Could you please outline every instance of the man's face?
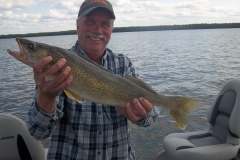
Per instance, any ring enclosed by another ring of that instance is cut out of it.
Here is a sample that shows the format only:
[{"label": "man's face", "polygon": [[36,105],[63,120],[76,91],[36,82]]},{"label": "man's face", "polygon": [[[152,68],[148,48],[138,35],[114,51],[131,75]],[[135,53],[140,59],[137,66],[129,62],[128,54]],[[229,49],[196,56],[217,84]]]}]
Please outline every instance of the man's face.
[{"label": "man's face", "polygon": [[77,28],[78,40],[79,44],[84,51],[90,56],[95,56],[93,55],[99,56],[100,54],[102,55],[110,39],[113,28],[113,20],[107,11],[106,11],[102,9],[95,9],[86,16],[81,18],[80,23],[78,23]]}]

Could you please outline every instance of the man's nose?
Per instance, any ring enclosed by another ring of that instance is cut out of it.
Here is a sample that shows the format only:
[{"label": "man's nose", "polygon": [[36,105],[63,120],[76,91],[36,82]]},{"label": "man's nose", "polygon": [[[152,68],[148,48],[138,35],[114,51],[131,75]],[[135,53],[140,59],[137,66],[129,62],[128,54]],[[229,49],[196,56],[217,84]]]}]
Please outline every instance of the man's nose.
[{"label": "man's nose", "polygon": [[102,32],[102,27],[100,23],[96,23],[94,27],[94,29],[97,33],[101,34]]}]

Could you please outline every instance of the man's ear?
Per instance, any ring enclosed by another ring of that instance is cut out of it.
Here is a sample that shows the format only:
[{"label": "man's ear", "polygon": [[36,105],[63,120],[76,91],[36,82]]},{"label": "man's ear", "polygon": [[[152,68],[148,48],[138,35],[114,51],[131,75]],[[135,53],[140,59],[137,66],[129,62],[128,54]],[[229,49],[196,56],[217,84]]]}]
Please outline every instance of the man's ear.
[{"label": "man's ear", "polygon": [[77,18],[76,23],[77,31],[79,28],[79,18],[78,20]]}]

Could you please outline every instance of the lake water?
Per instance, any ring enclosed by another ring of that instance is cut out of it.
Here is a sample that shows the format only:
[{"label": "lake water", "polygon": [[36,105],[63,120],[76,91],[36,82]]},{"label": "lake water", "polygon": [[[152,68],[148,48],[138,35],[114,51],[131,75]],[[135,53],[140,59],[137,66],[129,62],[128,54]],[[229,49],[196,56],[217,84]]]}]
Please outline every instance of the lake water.
[{"label": "lake water", "polygon": [[[131,58],[141,78],[153,87],[157,92],[167,95],[173,95],[186,96],[199,99],[203,102],[199,109],[190,115],[189,120],[189,124],[185,131],[179,130],[171,117],[165,112],[158,118],[154,124],[147,128],[143,128],[131,125],[132,140],[133,146],[136,152],[138,159],[153,159],[156,154],[162,149],[162,142],[164,137],[170,133],[203,130],[207,130],[208,127],[207,118],[208,111],[216,96],[224,84],[230,79],[240,79],[240,67],[239,63],[240,55],[240,29],[213,29],[209,30],[185,30],[165,31],[113,33],[108,48],[112,49],[115,53],[121,53],[125,54]],[[8,113],[24,119],[27,111],[33,99],[34,84],[32,71],[29,67],[14,59],[7,53],[6,49],[19,50],[15,39],[0,39],[0,113]],[[29,39],[65,48],[70,48],[75,42],[78,36],[74,35],[67,36],[34,37]]]}]

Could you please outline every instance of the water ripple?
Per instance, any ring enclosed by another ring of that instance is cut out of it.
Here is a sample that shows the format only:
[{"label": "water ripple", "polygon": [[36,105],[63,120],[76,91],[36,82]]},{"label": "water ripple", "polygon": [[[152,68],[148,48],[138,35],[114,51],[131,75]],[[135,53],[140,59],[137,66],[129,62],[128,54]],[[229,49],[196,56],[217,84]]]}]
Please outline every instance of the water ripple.
[{"label": "water ripple", "polygon": [[[153,87],[157,92],[167,95],[173,95],[186,96],[200,99],[203,103],[197,111],[190,114],[191,121],[186,131],[207,129],[207,119],[208,111],[216,96],[222,87],[229,79],[240,79],[240,67],[239,63],[240,55],[240,29],[216,29],[214,30],[190,30],[143,32],[121,33],[112,33],[112,39],[108,46],[111,49],[116,53],[122,53],[128,55],[133,62],[141,78]],[[35,85],[33,80],[32,69],[11,57],[6,51],[8,48],[18,50],[18,46],[14,39],[0,39],[0,112],[9,113],[24,119],[27,111],[32,102],[34,86]],[[147,129],[131,126],[131,130],[134,135],[133,141],[137,152],[140,153],[147,150],[142,144],[146,144],[151,151],[147,152],[159,151],[162,147],[162,138],[171,132],[180,132],[167,112],[163,113],[152,126]],[[69,49],[75,42],[78,36],[74,35],[68,36],[35,37],[30,39]],[[141,145],[143,150],[139,149]]]}]

